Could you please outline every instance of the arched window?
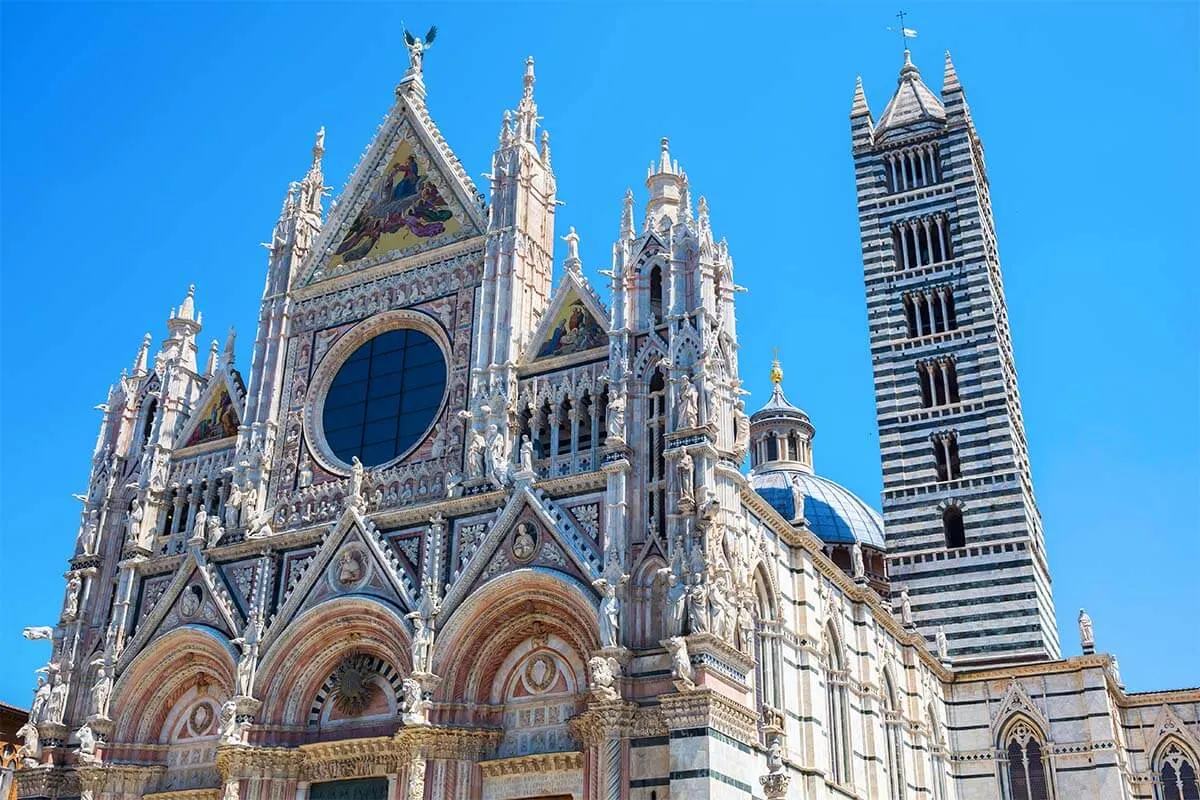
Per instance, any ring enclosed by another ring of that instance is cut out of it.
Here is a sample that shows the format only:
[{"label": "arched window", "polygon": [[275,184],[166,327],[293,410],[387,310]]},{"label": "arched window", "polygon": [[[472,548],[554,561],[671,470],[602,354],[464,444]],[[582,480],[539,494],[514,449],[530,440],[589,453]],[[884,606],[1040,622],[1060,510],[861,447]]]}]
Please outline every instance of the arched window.
[{"label": "arched window", "polygon": [[932,705],[928,708],[927,715],[929,728],[930,777],[933,800],[943,800],[947,797],[945,781],[945,743],[941,727]]},{"label": "arched window", "polygon": [[1001,743],[1005,760],[1003,766],[1007,800],[1050,800],[1042,736],[1033,726],[1024,720],[1019,720],[1009,727]]},{"label": "arched window", "polygon": [[965,547],[965,532],[961,507],[955,505],[949,505],[943,510],[942,521],[947,549],[955,549]]},{"label": "arched window", "polygon": [[665,535],[666,523],[665,492],[666,486],[665,475],[664,442],[666,422],[666,383],[661,369],[655,369],[649,384],[649,393],[647,399],[646,422],[648,433],[646,472],[647,500],[647,526],[652,521],[656,531],[660,536]]},{"label": "arched window", "polygon": [[825,679],[826,701],[826,720],[828,725],[830,778],[836,783],[844,785],[851,783],[850,740],[847,688],[848,674],[840,642],[835,630],[831,625],[826,632],[826,672]]},{"label": "arched window", "polygon": [[649,304],[652,325],[657,326],[663,324],[663,284],[661,267],[656,265],[651,270],[649,288]]},{"label": "arched window", "polygon": [[564,397],[557,411],[558,433],[556,455],[565,455],[572,453],[572,425],[573,409],[569,398]]},{"label": "arched window", "polygon": [[774,601],[769,588],[769,583],[760,566],[754,577],[756,641],[747,645],[747,650],[755,653],[757,662],[756,675],[760,702],[780,710],[783,705],[779,672],[781,657],[779,646],[779,638],[771,629],[776,618]]},{"label": "arched window", "polygon": [[884,709],[883,720],[887,759],[886,763],[890,800],[904,800],[905,794],[904,790],[905,784],[903,764],[903,743],[902,734],[903,728],[898,695],[889,672],[885,669],[883,676],[883,701]]},{"label": "arched window", "polygon": [[1200,800],[1200,786],[1198,782],[1195,757],[1176,741],[1170,740],[1164,747],[1160,747],[1158,755],[1155,759],[1156,795],[1157,800]]}]

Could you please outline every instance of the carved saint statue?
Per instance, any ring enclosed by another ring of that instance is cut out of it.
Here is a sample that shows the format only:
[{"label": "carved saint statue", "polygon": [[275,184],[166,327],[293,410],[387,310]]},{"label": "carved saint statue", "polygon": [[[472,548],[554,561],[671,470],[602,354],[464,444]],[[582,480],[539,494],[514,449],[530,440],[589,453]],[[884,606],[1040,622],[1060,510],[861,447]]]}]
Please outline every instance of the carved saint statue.
[{"label": "carved saint statue", "polygon": [[91,713],[97,717],[108,718],[109,700],[112,694],[113,682],[112,676],[108,674],[103,661],[97,667],[96,677],[91,690]]},{"label": "carved saint statue", "polygon": [[681,377],[677,395],[678,396],[677,423],[676,428],[695,428],[698,424],[698,393],[690,378],[686,375]]},{"label": "carved saint statue", "polygon": [[747,455],[749,447],[750,421],[744,410],[746,404],[741,400],[737,400],[734,414],[735,430],[735,437],[733,445],[733,451],[736,462],[741,463]]},{"label": "carved saint statue", "polygon": [[63,619],[69,621],[74,620],[78,614],[79,608],[79,596],[82,582],[78,572],[71,572],[68,580],[66,596],[63,614]]},{"label": "carved saint statue", "polygon": [[507,437],[500,432],[497,424],[492,424],[488,426],[487,443],[487,464],[490,477],[498,484],[502,484],[506,482],[509,471]]},{"label": "carved saint statue", "polygon": [[522,471],[528,473],[533,472],[533,445],[528,435],[523,435],[520,450],[520,462]]},{"label": "carved saint statue", "polygon": [[1081,645],[1084,653],[1088,653],[1093,651],[1095,646],[1093,622],[1090,616],[1082,607],[1079,612],[1078,623]]},{"label": "carved saint statue", "polygon": [[46,721],[46,717],[50,695],[52,689],[45,677],[39,674],[37,678],[37,684],[29,718],[34,723],[38,723]]},{"label": "carved saint statue", "polygon": [[236,529],[238,524],[238,515],[243,499],[243,494],[241,489],[235,482],[231,487],[224,509],[224,527],[231,531]]},{"label": "carved saint statue", "polygon": [[205,534],[207,547],[211,548],[216,547],[224,535],[225,531],[221,525],[218,517],[212,516],[207,521],[205,530]]},{"label": "carved saint statue", "polygon": [[913,616],[911,602],[906,585],[901,588],[900,598],[901,608],[901,620],[904,625],[908,626],[913,624]]},{"label": "carved saint statue", "polygon": [[616,442],[624,443],[626,434],[625,403],[624,396],[619,394],[611,399],[607,407],[608,418],[606,427],[607,437]]},{"label": "carved saint statue", "polygon": [[219,740],[224,744],[238,745],[243,744],[242,727],[237,719],[237,704],[231,699],[222,703],[219,719]]},{"label": "carved saint statue", "polygon": [[362,501],[362,492],[364,476],[364,467],[358,456],[352,457],[352,465],[348,498],[349,501],[353,506],[358,507]]},{"label": "carved saint statue", "polygon": [[601,594],[599,625],[601,646],[605,648],[618,648],[620,603],[617,597],[617,583],[601,578],[593,581],[593,585]]},{"label": "carved saint statue", "polygon": [[677,463],[677,470],[679,482],[679,494],[680,500],[694,501],[694,462],[690,455],[685,450]]},{"label": "carved saint statue", "polygon": [[94,733],[89,724],[86,723],[75,732],[79,742],[79,747],[77,754],[80,763],[89,764],[94,763],[96,759],[96,753],[95,753],[97,741]]},{"label": "carved saint statue", "polygon": [[208,522],[208,513],[203,501],[196,511],[193,519],[192,534],[192,538],[203,538]]},{"label": "carved saint statue", "polygon": [[702,575],[696,573],[693,577],[693,583],[689,590],[688,603],[688,619],[690,631],[694,633],[706,632],[709,628],[708,607],[708,590],[702,581]]},{"label": "carved saint statue", "polygon": [[467,464],[468,478],[482,478],[485,472],[485,467],[487,444],[482,434],[474,429],[470,429],[467,453]]},{"label": "carved saint statue", "polygon": [[756,626],[752,608],[752,602],[748,599],[739,606],[737,622],[741,643],[741,649],[745,654],[754,655],[754,638]]},{"label": "carved saint statue", "polygon": [[134,500],[129,516],[127,539],[130,546],[136,546],[140,545],[141,528],[144,516],[143,503],[139,500]]},{"label": "carved saint statue", "polygon": [[95,555],[98,535],[98,514],[97,510],[93,509],[88,514],[86,520],[82,526],[78,536],[76,545],[79,552],[84,555]]},{"label": "carved saint statue", "polygon": [[948,643],[947,636],[943,627],[939,625],[936,630],[935,635],[935,647],[939,660],[945,661],[948,657]]},{"label": "carved saint statue", "polygon": [[418,77],[422,74],[424,52],[432,46],[437,32],[436,26],[432,26],[423,39],[414,36],[405,28],[403,32],[404,41],[408,52],[411,72]]},{"label": "carved saint statue", "polygon": [[676,683],[676,687],[682,690],[689,690],[695,688],[694,679],[694,673],[687,648],[686,640],[681,636],[672,636],[665,643],[671,658],[672,676]]},{"label": "carved saint statue", "polygon": [[677,635],[683,633],[683,627],[686,613],[688,589],[685,583],[669,568],[664,567],[658,570],[658,574],[667,583],[666,596],[665,621],[667,635]]},{"label": "carved saint statue", "polygon": [[413,612],[407,615],[413,621],[414,630],[411,648],[411,654],[414,673],[430,673],[432,669],[432,655],[434,640],[434,635],[428,619],[422,617],[421,612]]},{"label": "carved saint statue", "polygon": [[862,546],[858,541],[854,541],[851,550],[852,574],[855,579],[865,578],[865,566]]},{"label": "carved saint statue", "polygon": [[620,696],[615,684],[616,676],[620,671],[620,665],[615,658],[596,655],[589,660],[590,688],[594,696],[601,700],[608,701],[618,700]]},{"label": "carved saint statue", "polygon": [[362,566],[354,551],[346,551],[341,554],[338,560],[338,582],[344,586],[352,584],[361,579],[362,575]]},{"label": "carved saint statue", "polygon": [[731,610],[729,601],[727,580],[724,575],[719,575],[714,582],[710,590],[710,602],[712,626],[712,632],[721,639],[727,641],[731,639],[732,627]]},{"label": "carved saint statue", "polygon": [[527,523],[523,522],[518,524],[515,534],[512,546],[512,551],[515,558],[519,561],[526,561],[532,558],[534,554],[536,546],[535,540],[529,531],[529,527]]},{"label": "carved saint statue", "polygon": [[55,671],[53,677],[53,683],[45,709],[45,721],[56,723],[62,723],[66,707],[67,696],[69,689],[67,685],[63,680],[61,672]]},{"label": "carved saint statue", "polygon": [[252,696],[252,692],[257,664],[258,654],[262,631],[262,626],[259,621],[257,609],[251,609],[249,616],[241,637],[233,639],[232,643],[240,646],[242,652],[236,668],[236,687],[238,695],[246,697]]}]

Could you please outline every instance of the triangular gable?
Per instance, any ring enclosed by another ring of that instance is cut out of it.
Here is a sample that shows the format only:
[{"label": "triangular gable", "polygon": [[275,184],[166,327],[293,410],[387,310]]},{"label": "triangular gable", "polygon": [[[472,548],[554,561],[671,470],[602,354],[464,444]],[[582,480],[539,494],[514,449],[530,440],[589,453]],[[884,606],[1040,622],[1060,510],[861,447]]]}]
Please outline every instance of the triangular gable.
[{"label": "triangular gable", "polygon": [[[458,562],[462,565],[450,579],[450,587],[443,601],[443,613],[448,616],[477,586],[512,569],[534,565],[549,566],[577,577],[587,584],[600,577],[602,565],[600,556],[587,533],[580,530],[570,515],[542,493],[525,485],[513,491],[504,507],[499,509],[488,531]],[[500,551],[512,552],[521,520],[527,518],[539,525],[536,531],[528,531],[533,542],[520,545],[534,548],[527,559],[511,558]]]},{"label": "triangular gable", "polygon": [[1034,702],[1023,686],[1016,681],[1010,679],[1005,695],[992,718],[992,725],[993,737],[997,736],[1015,714],[1027,716],[1035,725],[1039,726],[1044,735],[1049,735],[1050,727],[1048,719],[1042,711]]},{"label": "triangular gable", "polygon": [[314,255],[301,286],[411,255],[483,233],[487,227],[482,210],[482,198],[427,113],[422,101],[410,93],[400,95],[324,224],[313,251]]},{"label": "triangular gable", "polygon": [[228,589],[240,612],[245,616],[254,604],[254,598],[260,583],[261,560],[257,558],[253,558],[218,565],[218,571]]},{"label": "triangular gable", "polygon": [[363,518],[355,508],[348,508],[341,518],[326,535],[320,547],[284,599],[276,616],[272,619],[264,637],[264,651],[285,630],[290,622],[306,609],[333,596],[353,593],[374,595],[388,600],[407,612],[415,607],[416,583],[395,564],[396,557],[373,524]]},{"label": "triangular gable", "polygon": [[558,287],[547,311],[530,340],[531,346],[522,361],[526,363],[538,360],[572,355],[608,346],[608,314],[586,285],[581,277],[572,272],[568,272]]},{"label": "triangular gable", "polygon": [[[149,614],[142,619],[134,636],[122,652],[118,670],[122,669],[151,641],[162,633],[185,624],[199,624],[211,626],[231,637],[240,631],[244,622],[227,590],[217,576],[216,571],[198,547],[192,547],[178,566],[172,578]],[[192,586],[199,588],[199,592],[194,592]]]},{"label": "triangular gable", "polygon": [[185,425],[178,440],[181,448],[185,448],[236,437],[241,420],[241,400],[243,395],[227,371],[223,369],[214,374],[194,406],[195,410]]}]

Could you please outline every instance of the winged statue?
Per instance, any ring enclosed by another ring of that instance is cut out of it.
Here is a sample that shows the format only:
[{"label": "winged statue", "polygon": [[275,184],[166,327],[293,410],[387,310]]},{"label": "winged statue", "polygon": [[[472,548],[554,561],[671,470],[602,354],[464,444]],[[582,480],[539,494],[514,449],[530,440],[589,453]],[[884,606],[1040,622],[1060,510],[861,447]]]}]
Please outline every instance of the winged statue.
[{"label": "winged statue", "polygon": [[404,42],[408,50],[410,62],[410,70],[420,76],[422,70],[424,52],[432,46],[436,36],[437,26],[431,26],[423,39],[416,37],[405,27],[403,31]]}]

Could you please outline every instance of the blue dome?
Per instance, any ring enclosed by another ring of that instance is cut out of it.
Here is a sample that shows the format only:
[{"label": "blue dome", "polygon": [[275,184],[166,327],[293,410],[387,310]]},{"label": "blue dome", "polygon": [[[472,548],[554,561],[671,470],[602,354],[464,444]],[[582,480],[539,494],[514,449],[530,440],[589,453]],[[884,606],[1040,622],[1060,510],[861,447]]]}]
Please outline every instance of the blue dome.
[{"label": "blue dome", "polygon": [[[797,521],[801,516],[808,521],[810,529],[825,542],[836,544],[847,544],[857,541],[881,550],[885,549],[883,520],[877,512],[848,490],[832,481],[801,470],[776,469],[750,475],[749,480],[754,489],[788,521]],[[803,504],[803,514],[797,514],[798,501]]]}]

